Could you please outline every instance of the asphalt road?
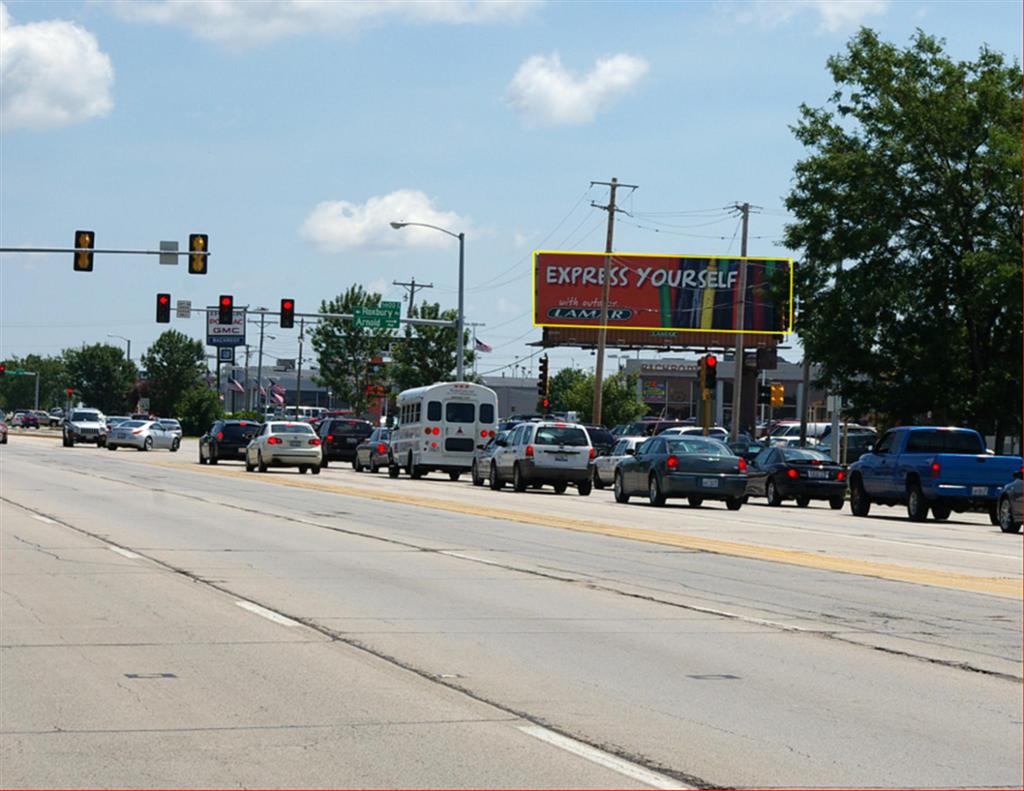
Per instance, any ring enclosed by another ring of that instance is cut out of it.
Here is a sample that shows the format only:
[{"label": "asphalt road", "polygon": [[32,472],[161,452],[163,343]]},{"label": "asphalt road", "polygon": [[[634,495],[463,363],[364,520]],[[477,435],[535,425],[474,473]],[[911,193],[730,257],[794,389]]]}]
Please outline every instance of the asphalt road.
[{"label": "asphalt road", "polygon": [[59,440],[14,436],[0,451],[0,786],[672,787],[1020,787],[1022,783],[1022,536],[1002,534],[977,515],[915,525],[894,508],[864,520],[822,506],[773,508],[751,503],[735,514],[722,507],[617,505],[609,494],[496,493],[442,477],[413,482],[333,467],[316,477],[288,471],[246,474],[238,464],[198,466],[194,441],[175,454],[60,447]]}]

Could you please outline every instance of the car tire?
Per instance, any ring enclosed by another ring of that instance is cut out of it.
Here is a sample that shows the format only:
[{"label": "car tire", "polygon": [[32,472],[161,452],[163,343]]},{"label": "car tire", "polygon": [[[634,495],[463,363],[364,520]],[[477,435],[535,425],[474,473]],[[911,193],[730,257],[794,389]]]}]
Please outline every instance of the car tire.
[{"label": "car tire", "polygon": [[624,504],[629,502],[630,495],[625,492],[622,473],[616,472],[613,485],[614,498],[617,503]]},{"label": "car tire", "polygon": [[580,496],[590,496],[593,486],[591,480],[581,481],[581,482],[577,484],[577,491]]},{"label": "car tire", "polygon": [[663,506],[666,501],[665,496],[661,489],[657,475],[653,474],[649,477],[648,494],[648,498],[651,505],[657,507]]},{"label": "car tire", "polygon": [[738,511],[742,507],[743,503],[742,497],[728,497],[725,501],[727,509],[731,511]]},{"label": "car tire", "polygon": [[152,450],[153,446],[153,442],[152,437],[146,437],[143,443],[142,450],[147,452]]},{"label": "car tire", "polygon": [[450,481],[455,482],[459,481],[461,476],[461,472],[457,471],[449,472],[449,477]]},{"label": "car tire", "polygon": [[319,475],[320,471],[320,466],[318,465],[311,465],[310,467],[310,471],[312,475]]},{"label": "car tire", "polygon": [[933,518],[937,521],[946,521],[951,514],[952,510],[948,503],[937,502],[933,504],[931,509]]},{"label": "car tire", "polygon": [[471,469],[471,477],[472,485],[482,487],[484,483],[484,479],[480,477],[477,461],[474,459]]},{"label": "car tire", "polygon": [[701,507],[703,502],[703,498],[698,496],[692,496],[687,498],[687,501],[690,507],[697,508]]},{"label": "car tire", "polygon": [[593,477],[593,488],[600,490],[605,489],[605,484],[601,479],[596,469],[595,469]]},{"label": "car tire", "polygon": [[850,489],[851,495],[850,500],[851,512],[854,516],[865,517],[869,515],[871,504],[860,478],[854,478],[851,482]]},{"label": "car tire", "polygon": [[180,448],[180,439],[175,438],[172,442],[170,449],[171,452],[177,452]]},{"label": "car tire", "polygon": [[108,450],[112,451],[116,451],[117,449],[117,445],[108,443],[106,446]]},{"label": "car tire", "polygon": [[514,491],[521,493],[525,492],[530,484],[523,475],[520,466],[517,462],[513,468],[513,473],[512,484]]},{"label": "car tire", "polygon": [[556,494],[563,494],[567,491],[568,486],[567,482],[561,481],[563,482],[557,482],[553,484],[553,488]]},{"label": "car tire", "polygon": [[999,526],[998,503],[993,503],[989,508],[988,512],[991,524],[995,526]]},{"label": "car tire", "polygon": [[922,492],[919,485],[916,481],[909,484],[907,490],[907,513],[909,520],[917,522],[922,522],[926,520],[929,512],[929,505]]},{"label": "car tire", "polygon": [[768,505],[774,507],[780,506],[782,504],[783,500],[780,494],[779,494],[777,485],[773,479],[769,478],[766,483],[765,491]]},{"label": "car tire", "polygon": [[329,467],[329,462],[327,458],[323,458],[320,464],[321,468],[325,469]]},{"label": "car tire", "polygon": [[249,462],[248,458],[248,454],[246,454],[245,463],[245,470],[250,473],[255,470],[255,466]]},{"label": "car tire", "polygon": [[388,473],[390,478],[395,479],[399,477],[400,472],[400,468],[396,465],[390,464],[388,468]]},{"label": "car tire", "polygon": [[305,474],[307,471],[307,465],[298,465],[297,470],[299,475]]},{"label": "car tire", "polygon": [[841,510],[845,502],[845,497],[833,497],[829,499],[829,505],[832,510]]},{"label": "car tire", "polygon": [[379,467],[375,462],[371,461],[368,469],[371,474],[375,474],[379,471]]},{"label": "car tire", "polygon": [[258,452],[257,459],[257,466],[258,472],[262,473],[266,473],[268,470],[268,465],[265,463],[261,452]]},{"label": "car tire", "polygon": [[208,463],[211,465],[217,465],[219,460],[218,455],[217,457],[216,451],[209,456]]},{"label": "car tire", "polygon": [[997,507],[999,526],[1003,533],[1018,533],[1021,529],[1021,522],[1015,522],[1013,518],[1012,507],[1009,496],[1003,496],[999,501]]},{"label": "car tire", "polygon": [[495,491],[500,491],[503,487],[504,483],[501,479],[495,464],[492,462],[490,466],[489,481],[489,487]]},{"label": "car tire", "polygon": [[[201,465],[205,465],[208,463],[206,458],[204,458],[201,448],[198,455],[198,463]],[[108,443],[108,448],[112,447]]]},{"label": "car tire", "polygon": [[363,467],[361,463],[358,458],[358,454],[352,461],[352,467],[355,472],[360,473],[363,471]]},{"label": "car tire", "polygon": [[796,503],[799,508],[804,508],[808,507],[810,502],[810,498],[805,496],[796,498]]}]

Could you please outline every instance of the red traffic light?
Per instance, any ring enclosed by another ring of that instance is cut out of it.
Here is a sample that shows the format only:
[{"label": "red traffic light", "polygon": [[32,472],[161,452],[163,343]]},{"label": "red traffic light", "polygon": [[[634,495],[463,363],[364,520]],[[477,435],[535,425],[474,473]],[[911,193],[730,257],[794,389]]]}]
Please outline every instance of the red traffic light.
[{"label": "red traffic light", "polygon": [[228,296],[222,296],[220,299],[221,306],[232,306],[232,298]]},{"label": "red traffic light", "polygon": [[66,395],[69,397],[73,395],[74,391],[74,389],[70,387],[66,389]]},{"label": "red traffic light", "polygon": [[168,293],[158,293],[156,303],[156,323],[170,323],[170,311],[171,295]]},{"label": "red traffic light", "polygon": [[709,367],[715,367],[717,364],[717,359],[713,354],[708,354],[706,358],[706,365]]},{"label": "red traffic light", "polygon": [[219,300],[218,323],[222,325],[229,325],[233,324],[234,317],[233,300],[233,295],[220,295]]},{"label": "red traffic light", "polygon": [[158,300],[161,305],[165,305],[169,304],[170,300],[169,295],[163,294],[158,295]]},{"label": "red traffic light", "polygon": [[4,363],[0,363],[0,375],[5,375],[6,373],[6,364]]},{"label": "red traffic light", "polygon": [[294,308],[294,302],[291,300],[282,300],[282,308],[286,310],[290,310]]}]

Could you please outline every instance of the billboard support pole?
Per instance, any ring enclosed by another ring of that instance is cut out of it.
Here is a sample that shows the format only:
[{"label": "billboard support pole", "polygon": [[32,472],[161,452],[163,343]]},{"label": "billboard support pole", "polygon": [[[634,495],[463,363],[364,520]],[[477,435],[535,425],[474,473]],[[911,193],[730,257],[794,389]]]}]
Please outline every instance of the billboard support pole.
[{"label": "billboard support pole", "polygon": [[735,329],[737,330],[734,363],[732,414],[730,433],[731,442],[737,441],[740,428],[742,407],[742,383],[744,371],[744,339],[748,270],[747,256],[749,219],[751,204],[746,202],[733,207],[740,212],[742,219],[741,248],[741,257],[738,282],[739,304]]},{"label": "billboard support pole", "polygon": [[601,310],[596,353],[595,372],[595,381],[592,422],[597,425],[602,425],[604,360],[607,335],[608,313],[610,293],[610,274],[614,227],[614,216],[617,209],[615,201],[617,188],[621,186],[633,190],[637,189],[638,185],[625,185],[617,183],[617,178],[613,177],[611,182],[591,182],[591,187],[597,184],[608,186],[610,190],[609,205],[601,206],[592,202],[592,206],[608,211],[608,217],[606,243],[602,274],[602,287]]}]

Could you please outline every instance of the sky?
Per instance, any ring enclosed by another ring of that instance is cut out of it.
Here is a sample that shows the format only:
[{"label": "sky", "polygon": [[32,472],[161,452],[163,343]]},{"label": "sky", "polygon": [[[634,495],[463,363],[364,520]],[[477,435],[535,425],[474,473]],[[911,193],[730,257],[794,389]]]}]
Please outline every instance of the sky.
[{"label": "sky", "polygon": [[[620,191],[614,245],[616,252],[737,255],[739,220],[725,207],[751,202],[749,255],[799,257],[780,244],[794,164],[805,154],[791,132],[801,104],[824,106],[833,87],[825,65],[863,24],[904,46],[917,28],[943,38],[952,57],[973,60],[983,44],[1021,61],[1022,3],[813,0],[715,2],[336,2],[193,0],[146,2],[0,1],[0,247],[72,247],[75,229],[94,230],[97,248],[156,249],[160,240],[175,240],[185,250],[190,232],[210,235],[209,275],[188,275],[185,266],[160,266],[154,256],[96,255],[93,273],[73,273],[71,254],[0,253],[0,360],[31,353],[49,355],[90,342],[131,343],[134,360],[168,327],[154,321],[158,291],[203,307],[230,293],[237,304],[276,310],[282,297],[293,297],[299,312],[312,312],[356,282],[395,301],[407,293],[392,281],[433,283],[415,297],[456,307],[459,251],[454,238],[426,229],[393,230],[390,221],[419,221],[466,234],[466,319],[494,352],[479,355],[479,373],[535,375],[540,329],[531,325],[532,250],[600,251],[605,240],[607,189],[589,182],[616,179],[639,188]],[[297,357],[298,331],[270,327],[264,342],[268,358]],[[551,350],[552,373],[567,365],[593,366],[591,351]],[[170,327],[202,339],[203,320],[173,318]],[[799,337],[789,337],[790,357],[799,359]]]}]

